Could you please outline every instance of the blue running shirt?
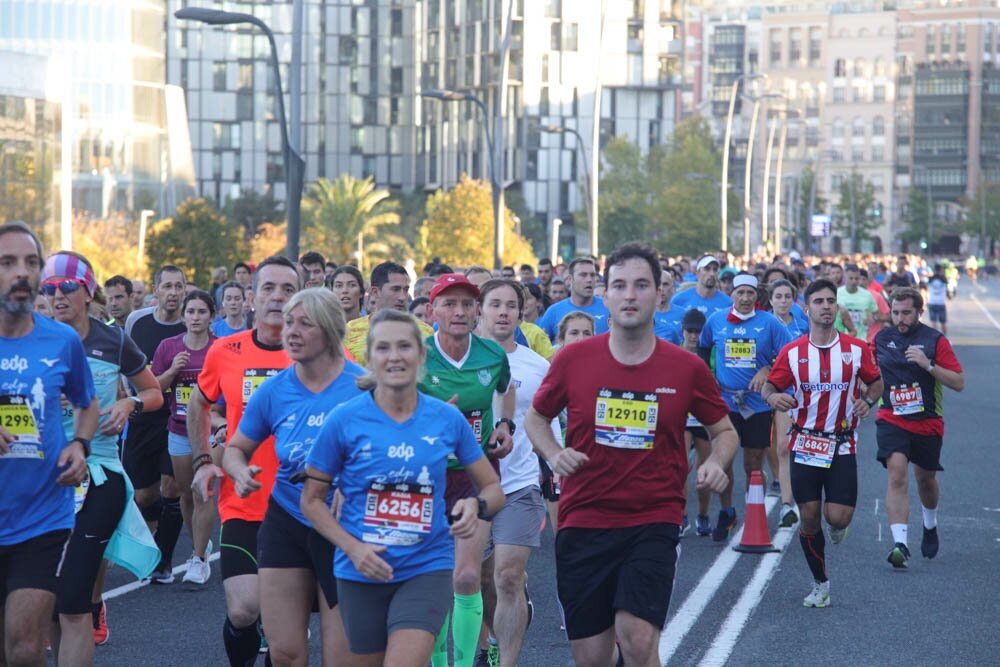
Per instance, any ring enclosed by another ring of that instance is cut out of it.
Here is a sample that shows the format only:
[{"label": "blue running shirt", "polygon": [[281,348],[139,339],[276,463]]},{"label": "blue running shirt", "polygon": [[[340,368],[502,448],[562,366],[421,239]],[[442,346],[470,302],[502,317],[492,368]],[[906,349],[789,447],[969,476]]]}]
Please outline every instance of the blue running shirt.
[{"label": "blue running shirt", "polygon": [[587,313],[594,317],[595,323],[595,335],[607,332],[609,328],[609,312],[600,297],[594,297],[592,303],[587,306],[576,306],[571,302],[571,298],[567,298],[553,304],[548,308],[536,324],[546,332],[550,339],[554,342],[557,336],[559,324],[564,316],[575,311],[579,311]]},{"label": "blue running shirt", "polygon": [[271,435],[275,436],[274,444],[279,464],[272,496],[280,506],[304,525],[310,525],[299,508],[303,485],[292,483],[290,478],[304,469],[308,457],[328,413],[335,407],[361,393],[355,383],[355,378],[365,374],[365,370],[353,362],[345,361],[344,371],[325,389],[316,395],[308,389],[296,377],[294,365],[283,370],[261,385],[248,402],[239,424],[239,430],[252,441],[261,443]]},{"label": "blue running shirt", "polygon": [[[421,574],[454,569],[454,546],[445,511],[444,497],[448,455],[455,454],[463,467],[472,464],[484,456],[479,444],[463,414],[453,406],[420,392],[415,413],[403,423],[396,423],[377,406],[370,391],[339,406],[329,414],[307,461],[308,465],[332,477],[339,477],[339,488],[345,497],[340,522],[345,530],[358,540],[388,547],[380,556],[393,568],[393,582],[405,581]],[[337,578],[369,583],[342,550],[336,549],[333,572]]]},{"label": "blue running shirt", "polygon": [[17,544],[54,530],[71,529],[74,525],[74,487],[57,485],[56,480],[63,471],[57,465],[58,457],[67,444],[62,421],[61,394],[65,395],[72,405],[83,408],[89,406],[96,393],[83,345],[74,328],[33,313],[34,327],[27,335],[17,338],[0,338],[0,423],[15,436],[10,452],[0,457],[0,546]]},{"label": "blue running shirt", "polygon": [[699,296],[695,287],[691,287],[675,294],[671,300],[671,312],[676,308],[681,317],[685,312],[693,308],[699,310],[708,317],[716,312],[729,310],[732,306],[732,299],[721,291],[717,290],[714,296],[708,299]]}]

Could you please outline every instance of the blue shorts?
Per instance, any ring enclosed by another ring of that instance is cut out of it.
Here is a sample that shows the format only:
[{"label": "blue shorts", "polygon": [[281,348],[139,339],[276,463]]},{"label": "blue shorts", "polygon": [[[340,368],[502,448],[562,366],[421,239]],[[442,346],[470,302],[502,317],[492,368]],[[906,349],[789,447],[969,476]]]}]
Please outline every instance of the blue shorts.
[{"label": "blue shorts", "polygon": [[192,450],[189,438],[169,431],[168,436],[168,449],[169,455],[173,457],[180,456],[192,456]]}]

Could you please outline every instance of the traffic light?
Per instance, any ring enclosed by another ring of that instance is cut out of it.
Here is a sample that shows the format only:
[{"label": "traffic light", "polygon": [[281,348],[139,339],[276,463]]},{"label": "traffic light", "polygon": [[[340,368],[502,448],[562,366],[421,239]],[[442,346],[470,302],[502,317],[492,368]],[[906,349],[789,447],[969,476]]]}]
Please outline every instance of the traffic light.
[{"label": "traffic light", "polygon": [[873,214],[876,219],[881,219],[882,215],[882,207],[881,203],[876,201],[873,206]]}]

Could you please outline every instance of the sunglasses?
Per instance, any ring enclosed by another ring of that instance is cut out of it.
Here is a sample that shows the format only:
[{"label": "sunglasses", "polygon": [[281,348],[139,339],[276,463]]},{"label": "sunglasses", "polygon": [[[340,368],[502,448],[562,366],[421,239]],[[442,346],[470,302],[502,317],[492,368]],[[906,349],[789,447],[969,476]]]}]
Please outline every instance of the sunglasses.
[{"label": "sunglasses", "polygon": [[41,290],[42,294],[48,297],[54,296],[57,289],[65,295],[69,295],[86,286],[82,281],[74,279],[67,279],[60,281],[44,282],[41,286]]}]

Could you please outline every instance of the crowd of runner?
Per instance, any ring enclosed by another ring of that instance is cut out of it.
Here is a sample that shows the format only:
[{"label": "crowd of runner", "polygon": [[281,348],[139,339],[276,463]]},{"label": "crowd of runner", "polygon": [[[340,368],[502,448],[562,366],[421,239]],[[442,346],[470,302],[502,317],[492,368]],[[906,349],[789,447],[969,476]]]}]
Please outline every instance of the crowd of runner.
[{"label": "crowd of runner", "polygon": [[746,485],[755,471],[771,471],[766,490],[782,500],[776,529],[797,529],[811,580],[805,607],[825,607],[832,601],[824,543],[844,541],[857,499],[857,426],[872,413],[877,421],[877,458],[887,469],[886,505],[894,544],[886,559],[894,569],[909,566],[907,470],[912,466],[922,506],[921,555],[936,556],[943,386],[961,392],[963,373],[946,336],[948,301],[956,294],[959,265],[907,256],[804,257],[796,252],[746,264],[721,251],[696,258],[664,256],[643,243],[627,243],[602,260],[586,257],[490,269],[434,260],[418,275],[398,262],[382,262],[367,274],[310,250],[295,262],[280,256],[215,270],[212,285],[193,286],[177,265],[157,267],[151,284],[119,274],[99,282],[87,257],[68,251],[47,254],[27,226],[0,225],[0,656],[10,665],[44,664],[49,646],[58,665],[89,665],[110,636],[103,587],[109,560],[158,585],[173,584],[178,537],[186,528],[192,541],[181,585],[202,588],[213,576],[209,560],[217,539],[226,605],[221,638],[231,665],[307,665],[309,615],[320,614],[323,665],[516,665],[533,611],[525,568],[548,524],[554,533],[560,614],[577,665],[658,665],[657,643],[669,606],[681,539],[687,534],[727,542],[740,521],[733,499],[735,456],[741,451]]}]

